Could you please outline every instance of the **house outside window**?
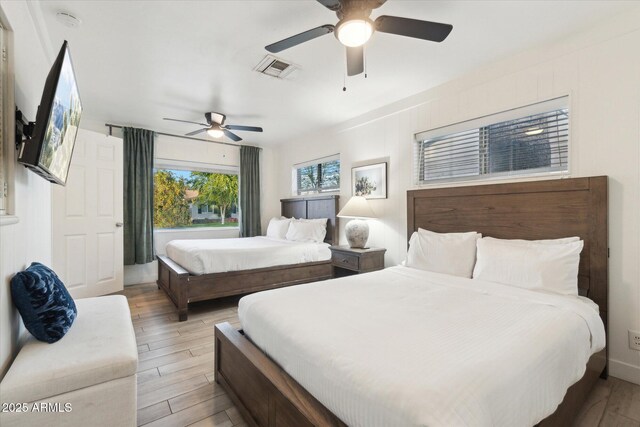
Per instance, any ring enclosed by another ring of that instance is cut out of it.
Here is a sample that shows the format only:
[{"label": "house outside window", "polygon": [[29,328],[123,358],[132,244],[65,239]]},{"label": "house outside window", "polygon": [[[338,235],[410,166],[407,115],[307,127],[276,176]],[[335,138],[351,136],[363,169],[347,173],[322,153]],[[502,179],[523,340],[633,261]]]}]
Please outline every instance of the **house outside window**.
[{"label": "house outside window", "polygon": [[423,184],[461,180],[472,180],[560,173],[569,173],[569,118],[568,97],[564,97],[429,131],[416,135],[414,180],[416,184]]},{"label": "house outside window", "polygon": [[294,195],[305,195],[340,191],[340,154],[294,165],[292,172],[292,191]]},{"label": "house outside window", "polygon": [[238,201],[238,174],[172,168],[168,166],[154,168],[154,229],[194,228],[199,227],[238,227],[237,205]]},{"label": "house outside window", "polygon": [[[206,215],[210,213],[214,213],[214,207],[210,207],[209,205],[203,204],[199,204],[195,203],[196,206],[197,204],[197,214],[200,215]],[[197,191],[195,197],[197,198]]]}]

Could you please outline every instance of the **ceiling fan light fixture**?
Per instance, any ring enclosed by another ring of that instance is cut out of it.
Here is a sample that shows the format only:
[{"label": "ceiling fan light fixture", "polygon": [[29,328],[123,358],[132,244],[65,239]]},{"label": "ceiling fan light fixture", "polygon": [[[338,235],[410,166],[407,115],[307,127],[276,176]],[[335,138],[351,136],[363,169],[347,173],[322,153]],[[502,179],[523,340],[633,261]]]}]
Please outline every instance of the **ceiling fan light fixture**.
[{"label": "ceiling fan light fixture", "polygon": [[221,129],[217,128],[212,128],[207,130],[208,135],[213,138],[222,138],[224,134],[224,133]]},{"label": "ceiling fan light fixture", "polygon": [[357,47],[366,43],[370,38],[373,33],[373,22],[367,18],[359,18],[346,20],[339,23],[336,29],[336,34],[339,41],[344,45],[348,47]]}]

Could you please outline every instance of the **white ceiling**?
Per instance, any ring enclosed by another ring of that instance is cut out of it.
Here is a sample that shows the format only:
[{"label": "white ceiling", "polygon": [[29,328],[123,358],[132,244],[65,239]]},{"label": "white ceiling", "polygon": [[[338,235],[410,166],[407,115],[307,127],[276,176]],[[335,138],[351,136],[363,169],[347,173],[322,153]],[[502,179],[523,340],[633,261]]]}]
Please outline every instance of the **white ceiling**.
[{"label": "white ceiling", "polygon": [[[375,33],[367,47],[368,79],[361,76],[347,78],[347,91],[343,93],[344,49],[331,34],[282,52],[279,56],[302,67],[291,79],[280,80],[257,73],[253,69],[266,54],[265,45],[319,25],[337,22],[336,15],[312,0],[264,1],[39,1],[33,9],[44,24],[43,37],[51,39],[50,56],[54,57],[64,39],[69,40],[84,108],[83,121],[95,127],[104,122],[140,126],[160,131],[183,134],[197,127],[163,121],[163,116],[201,122],[205,110],[227,113],[227,123],[263,126],[264,134],[237,132],[249,143],[264,145],[275,144],[339,123],[442,83],[483,64],[560,38],[638,5],[634,2],[614,1],[419,1],[390,0],[372,14],[373,18],[383,14],[450,23],[454,28],[449,38],[440,44],[380,33]],[[65,10],[81,18],[83,24],[75,30],[64,26],[54,18],[57,10]]]}]

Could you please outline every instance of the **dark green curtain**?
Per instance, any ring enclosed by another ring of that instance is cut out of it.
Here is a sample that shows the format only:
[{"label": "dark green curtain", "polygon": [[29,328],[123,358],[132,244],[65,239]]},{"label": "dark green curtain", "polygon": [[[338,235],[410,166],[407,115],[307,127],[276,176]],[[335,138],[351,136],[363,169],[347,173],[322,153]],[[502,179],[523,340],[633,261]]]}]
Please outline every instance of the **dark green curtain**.
[{"label": "dark green curtain", "polygon": [[153,236],[153,177],[154,153],[154,133],[149,130],[125,127],[123,131],[124,137],[123,145],[124,169],[124,265],[143,264],[151,262],[155,259]]},{"label": "dark green curtain", "polygon": [[239,197],[240,217],[240,237],[253,237],[261,234],[260,199],[260,167],[259,162],[260,148],[248,146],[240,146],[240,153]]}]

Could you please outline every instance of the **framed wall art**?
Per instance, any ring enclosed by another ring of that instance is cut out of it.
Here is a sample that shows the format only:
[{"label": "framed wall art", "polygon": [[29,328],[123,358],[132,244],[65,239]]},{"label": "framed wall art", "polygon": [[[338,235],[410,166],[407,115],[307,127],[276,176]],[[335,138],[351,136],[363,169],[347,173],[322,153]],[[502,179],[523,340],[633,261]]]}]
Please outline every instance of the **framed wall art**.
[{"label": "framed wall art", "polygon": [[387,198],[387,162],[380,163],[352,168],[352,193],[356,196],[363,196],[369,199],[382,199]]}]

